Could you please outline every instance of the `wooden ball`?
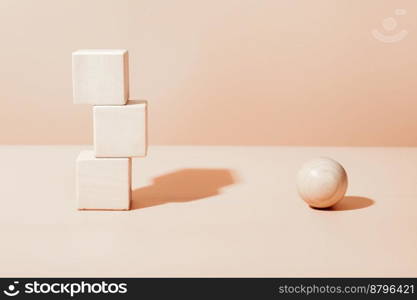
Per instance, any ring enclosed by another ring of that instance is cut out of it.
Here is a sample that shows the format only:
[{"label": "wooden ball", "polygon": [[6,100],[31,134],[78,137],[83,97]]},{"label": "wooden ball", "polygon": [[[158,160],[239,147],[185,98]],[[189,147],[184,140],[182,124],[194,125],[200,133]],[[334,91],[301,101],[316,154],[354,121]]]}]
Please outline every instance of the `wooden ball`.
[{"label": "wooden ball", "polygon": [[297,180],[297,189],[302,199],[312,207],[317,208],[327,208],[332,206],[344,197],[346,192],[348,183],[346,171],[338,162],[328,158],[316,158],[304,164],[298,173]]}]

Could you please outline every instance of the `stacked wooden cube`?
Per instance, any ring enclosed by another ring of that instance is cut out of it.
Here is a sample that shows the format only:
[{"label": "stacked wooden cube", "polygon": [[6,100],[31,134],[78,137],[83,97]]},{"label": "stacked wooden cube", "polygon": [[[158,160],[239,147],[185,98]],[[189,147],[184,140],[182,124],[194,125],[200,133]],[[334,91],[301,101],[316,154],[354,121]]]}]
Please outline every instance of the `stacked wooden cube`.
[{"label": "stacked wooden cube", "polygon": [[145,157],[147,152],[147,103],[143,101],[129,101],[129,84],[128,51],[121,49],[102,49],[98,50],[79,50],[72,53],[73,100],[75,104],[93,104],[94,150],[90,151],[82,151],[77,158],[76,177],[78,208],[83,209],[112,210],[129,210],[131,200],[131,185],[132,157]]}]

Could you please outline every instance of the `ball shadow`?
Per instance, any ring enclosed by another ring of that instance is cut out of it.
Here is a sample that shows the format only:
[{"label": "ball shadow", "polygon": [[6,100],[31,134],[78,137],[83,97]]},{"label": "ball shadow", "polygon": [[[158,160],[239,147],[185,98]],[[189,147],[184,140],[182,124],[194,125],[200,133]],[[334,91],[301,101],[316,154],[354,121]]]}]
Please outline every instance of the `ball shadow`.
[{"label": "ball shadow", "polygon": [[333,206],[329,208],[320,209],[318,210],[331,211],[341,211],[356,210],[366,208],[371,206],[374,205],[375,201],[369,198],[358,196],[345,196],[344,198]]}]

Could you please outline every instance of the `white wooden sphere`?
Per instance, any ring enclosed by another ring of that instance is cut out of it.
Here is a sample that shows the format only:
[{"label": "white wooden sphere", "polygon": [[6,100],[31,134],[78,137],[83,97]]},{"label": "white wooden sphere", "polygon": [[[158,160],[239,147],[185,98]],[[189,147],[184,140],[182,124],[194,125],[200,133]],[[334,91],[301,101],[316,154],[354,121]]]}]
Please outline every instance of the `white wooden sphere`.
[{"label": "white wooden sphere", "polygon": [[346,172],[342,165],[330,158],[316,158],[304,164],[298,173],[297,180],[297,189],[302,199],[312,207],[317,208],[324,208],[331,207],[344,197],[347,189],[348,181]]}]

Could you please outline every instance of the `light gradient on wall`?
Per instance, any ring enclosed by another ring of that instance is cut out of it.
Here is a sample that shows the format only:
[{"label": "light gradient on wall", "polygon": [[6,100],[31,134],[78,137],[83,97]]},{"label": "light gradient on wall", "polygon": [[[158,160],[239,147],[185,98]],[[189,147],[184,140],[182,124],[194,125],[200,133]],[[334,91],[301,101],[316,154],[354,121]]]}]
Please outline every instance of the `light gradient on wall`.
[{"label": "light gradient on wall", "polygon": [[[149,135],[151,144],[287,145],[384,146],[417,146],[417,2],[413,0],[402,1],[300,0],[229,0],[225,1],[157,0],[87,0],[58,1],[2,0],[0,4],[0,33],[2,40],[0,63],[0,144],[92,144],[91,109],[87,106],[73,106],[71,96],[71,52],[80,48],[128,48],[130,53],[131,98],[149,100]],[[391,33],[407,30],[408,35],[396,43],[384,43],[373,37],[372,30],[384,31],[382,21],[392,16],[397,26]],[[396,9],[403,9],[404,14],[396,15]]]}]

